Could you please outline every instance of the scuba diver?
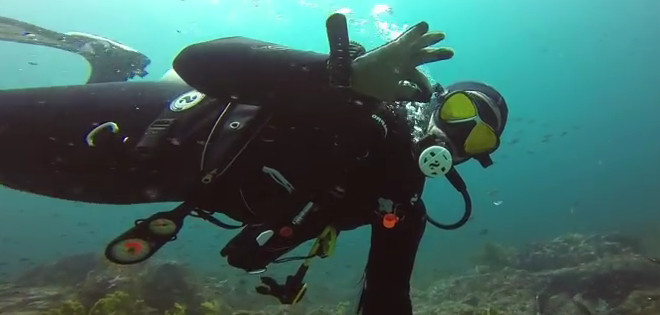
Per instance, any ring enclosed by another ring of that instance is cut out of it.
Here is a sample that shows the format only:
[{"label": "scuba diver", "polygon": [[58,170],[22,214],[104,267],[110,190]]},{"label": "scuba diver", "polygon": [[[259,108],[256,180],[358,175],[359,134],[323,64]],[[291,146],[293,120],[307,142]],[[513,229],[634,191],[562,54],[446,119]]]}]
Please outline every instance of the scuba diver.
[{"label": "scuba diver", "polygon": [[[4,153],[0,157],[0,182],[9,188],[62,199],[105,204],[130,204],[172,201],[181,203],[175,208],[140,220],[108,244],[104,255],[117,264],[135,264],[146,260],[167,243],[175,240],[187,216],[198,217],[224,229],[242,229],[220,252],[230,265],[255,274],[265,271],[270,264],[303,259],[298,271],[281,283],[270,277],[262,277],[256,292],[274,297],[284,304],[296,304],[308,290],[304,278],[312,258],[331,256],[339,232],[371,225],[371,242],[358,310],[362,314],[412,314],[410,279],[418,247],[427,222],[444,229],[458,229],[470,219],[471,203],[467,189],[455,166],[474,157],[484,168],[492,164],[490,154],[496,150],[509,113],[504,99],[494,88],[479,82],[461,82],[445,87],[434,85],[415,67],[453,57],[451,49],[430,47],[445,38],[443,33],[429,31],[427,22],[419,23],[389,43],[368,52],[358,44],[349,41],[345,16],[333,13],[326,22],[331,54],[300,51],[270,43],[238,36],[186,46],[174,59],[173,70],[161,81],[95,83],[77,86],[0,90],[0,139]],[[421,195],[427,178],[446,177],[465,199],[465,215],[455,223],[445,225],[428,217]],[[308,255],[300,257],[281,257],[308,240],[315,240]],[[213,216],[218,212],[242,224],[229,224]]]}]

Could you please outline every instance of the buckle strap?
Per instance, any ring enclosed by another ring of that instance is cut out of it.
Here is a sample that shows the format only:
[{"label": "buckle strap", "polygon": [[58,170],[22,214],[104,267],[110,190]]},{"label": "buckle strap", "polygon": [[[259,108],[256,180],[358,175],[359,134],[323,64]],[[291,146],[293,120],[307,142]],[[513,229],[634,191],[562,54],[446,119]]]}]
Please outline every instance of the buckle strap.
[{"label": "buckle strap", "polygon": [[163,109],[159,115],[147,128],[135,147],[135,152],[142,158],[152,158],[162,146],[168,138],[173,138],[180,142],[183,142],[194,133],[208,124],[210,120],[217,116],[212,114],[217,108],[218,103],[216,99],[206,98],[205,95],[195,90],[191,90],[175,98],[167,108]]},{"label": "buckle strap", "polygon": [[[254,105],[234,103],[230,102],[218,118],[206,142],[200,167],[202,174],[201,183],[207,185],[211,183],[226,172],[233,164],[271,119],[272,115],[270,112],[264,113],[264,108]],[[212,143],[221,136],[223,140]]]}]

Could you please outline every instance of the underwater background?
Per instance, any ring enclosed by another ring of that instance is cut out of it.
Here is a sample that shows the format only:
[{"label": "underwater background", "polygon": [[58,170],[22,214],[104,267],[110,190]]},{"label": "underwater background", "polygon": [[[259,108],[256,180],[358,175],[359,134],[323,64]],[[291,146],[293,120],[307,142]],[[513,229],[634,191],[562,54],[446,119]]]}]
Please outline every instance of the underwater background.
[{"label": "underwater background", "polygon": [[[454,48],[455,57],[423,68],[435,80],[444,85],[463,80],[483,81],[497,88],[505,97],[511,111],[500,149],[493,156],[495,164],[485,171],[474,161],[458,165],[474,201],[473,220],[457,231],[441,231],[428,226],[417,257],[412,286],[423,290],[445,277],[472,272],[478,264],[474,260],[488,243],[514,247],[550,241],[561,235],[603,235],[618,233],[641,240],[645,256],[660,255],[660,141],[655,138],[660,137],[660,0],[543,0],[533,1],[511,0],[358,1],[266,0],[59,0],[0,0],[0,15],[61,32],[75,31],[95,34],[121,42],[147,55],[152,61],[144,80],[157,80],[170,68],[173,57],[187,45],[220,37],[245,36],[305,50],[329,52],[324,20],[337,9],[347,14],[351,39],[362,43],[369,51],[422,20],[428,22],[431,30],[443,30],[448,37],[440,44]],[[58,200],[0,188],[0,282],[7,283],[36,266],[79,253],[102,253],[107,243],[132,225],[134,220],[173,208],[171,204],[120,206],[97,205]],[[87,63],[80,56],[48,48],[0,41],[0,89],[78,84],[83,84],[89,72]],[[356,300],[368,250],[370,227],[342,233],[333,257],[314,261],[308,277],[309,290],[303,304],[328,304]],[[153,259],[175,261],[201,274],[251,290],[260,279],[228,266],[218,252],[237,231],[222,230],[190,217],[176,241],[167,245]],[[444,179],[429,180],[423,197],[432,216],[440,221],[455,221],[464,210],[461,198]],[[267,274],[281,279],[299,266],[297,262],[270,267]],[[293,254],[307,252],[311,243],[303,245]],[[273,303],[270,297],[256,297]]]}]

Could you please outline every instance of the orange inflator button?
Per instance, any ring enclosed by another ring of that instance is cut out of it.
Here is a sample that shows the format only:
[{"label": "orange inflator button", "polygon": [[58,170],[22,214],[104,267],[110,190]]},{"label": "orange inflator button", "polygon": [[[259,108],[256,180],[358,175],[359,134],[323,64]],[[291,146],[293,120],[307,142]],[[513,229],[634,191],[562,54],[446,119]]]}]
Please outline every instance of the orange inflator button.
[{"label": "orange inflator button", "polygon": [[393,228],[397,223],[399,219],[396,215],[392,213],[388,213],[383,216],[383,220],[382,222],[384,227],[390,229],[388,228]]}]

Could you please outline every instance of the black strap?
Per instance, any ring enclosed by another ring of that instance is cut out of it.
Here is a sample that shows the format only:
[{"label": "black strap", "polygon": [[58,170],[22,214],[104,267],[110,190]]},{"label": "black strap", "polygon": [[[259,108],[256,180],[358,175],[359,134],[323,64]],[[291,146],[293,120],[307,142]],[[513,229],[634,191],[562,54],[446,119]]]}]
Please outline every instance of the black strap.
[{"label": "black strap", "polygon": [[[187,93],[180,95],[167,107],[163,109],[159,115],[147,128],[139,141],[135,147],[135,151],[140,158],[152,158],[157,156],[165,141],[169,138],[174,138],[181,142],[188,141],[189,137],[202,128],[204,128],[217,119],[227,105],[227,103],[208,97],[191,89]],[[184,110],[176,111],[172,110],[172,104],[179,105],[194,104],[191,108]]]},{"label": "black strap", "polygon": [[326,22],[327,35],[330,47],[330,56],[328,62],[328,69],[330,73],[330,84],[336,87],[345,88],[350,87],[351,68],[351,64],[349,40],[347,25],[345,16],[336,12],[328,18]]},{"label": "black strap", "polygon": [[306,292],[307,285],[302,281],[309,267],[301,265],[296,274],[292,276],[288,276],[284,284],[279,285],[273,277],[261,277],[262,284],[256,287],[256,292],[260,293],[260,294],[273,296],[279,300],[281,304],[293,305],[299,302]]},{"label": "black strap", "polygon": [[247,224],[243,223],[239,225],[234,225],[225,223],[214,217],[210,212],[203,210],[199,209],[195,209],[188,215],[195,217],[201,218],[221,228],[228,229],[236,229],[241,228]]}]

